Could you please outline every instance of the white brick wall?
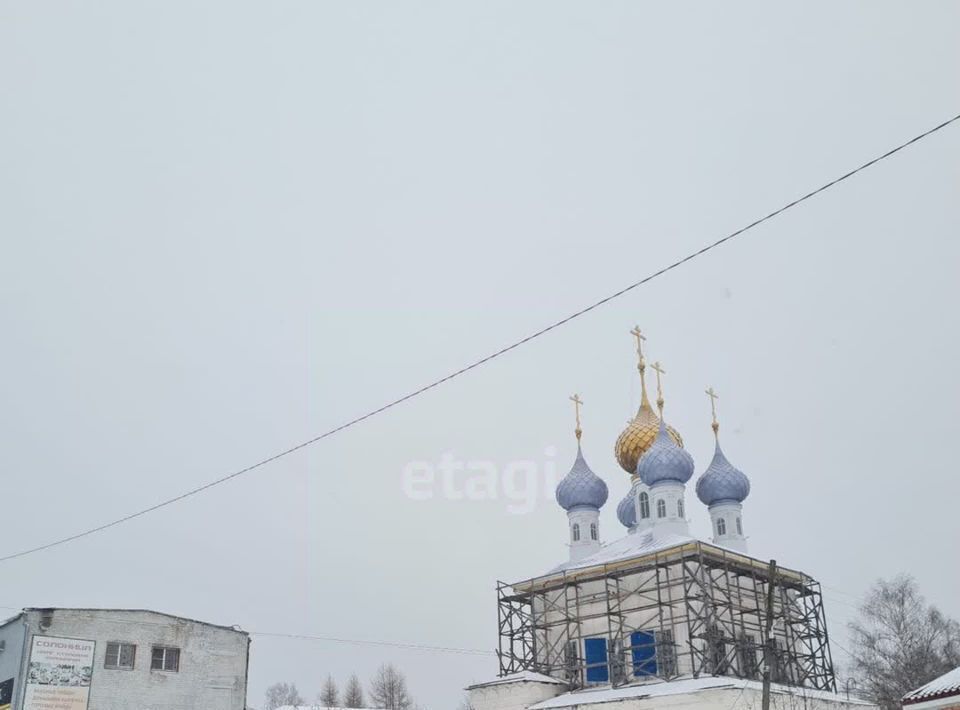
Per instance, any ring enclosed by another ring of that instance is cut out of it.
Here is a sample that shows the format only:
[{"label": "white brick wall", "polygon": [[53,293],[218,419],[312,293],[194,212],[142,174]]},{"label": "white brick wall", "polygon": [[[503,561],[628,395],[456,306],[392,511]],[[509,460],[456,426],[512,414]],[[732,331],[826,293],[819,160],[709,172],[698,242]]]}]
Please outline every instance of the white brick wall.
[{"label": "white brick wall", "polygon": [[[57,609],[52,611],[52,621],[48,628],[40,629],[41,612],[27,611],[29,633],[93,640],[96,646],[88,710],[245,710],[248,649],[248,636],[240,631],[147,611]],[[106,647],[110,640],[136,644],[135,668],[131,670],[113,670],[104,667]],[[151,650],[154,645],[177,647],[181,652],[178,672],[151,671]],[[24,676],[22,672],[18,681],[18,696],[22,693]]]}]

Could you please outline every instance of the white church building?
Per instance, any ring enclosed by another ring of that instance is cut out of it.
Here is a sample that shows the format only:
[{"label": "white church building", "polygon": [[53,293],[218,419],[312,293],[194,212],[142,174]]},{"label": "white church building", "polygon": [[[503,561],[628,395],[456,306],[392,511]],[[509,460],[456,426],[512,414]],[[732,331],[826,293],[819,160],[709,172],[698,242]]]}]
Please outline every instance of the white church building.
[{"label": "white church building", "polygon": [[[657,412],[648,399],[642,334],[636,329],[642,404],[615,444],[617,462],[632,477],[630,490],[616,508],[624,535],[608,543],[601,542],[599,515],[608,498],[607,484],[589,467],[580,445],[579,397],[575,396],[577,453],[573,466],[557,487],[556,499],[568,518],[569,558],[544,574],[512,583],[498,583],[499,678],[467,688],[473,710],[539,710],[604,704],[604,710],[695,707],[721,710],[760,707],[763,671],[770,668],[773,708],[827,706],[874,707],[837,694],[820,584],[805,573],[749,556],[743,507],[751,489],[748,477],[729,462],[721,448],[715,407],[712,426],[716,442],[714,457],[696,478],[695,493],[712,520],[712,539],[703,541],[689,535],[686,492],[698,469],[679,435],[664,419],[660,364],[650,366],[657,372]],[[717,396],[708,389],[712,406]]]}]

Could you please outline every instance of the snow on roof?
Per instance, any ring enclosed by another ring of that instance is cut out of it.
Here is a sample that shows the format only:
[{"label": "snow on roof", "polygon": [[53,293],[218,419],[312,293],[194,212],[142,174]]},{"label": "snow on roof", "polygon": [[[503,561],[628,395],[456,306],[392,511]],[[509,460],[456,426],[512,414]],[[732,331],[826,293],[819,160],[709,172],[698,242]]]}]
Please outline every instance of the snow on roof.
[{"label": "snow on roof", "polygon": [[736,688],[736,679],[721,677],[711,677],[698,679],[689,679],[613,688],[589,689],[571,692],[532,705],[529,710],[545,710],[584,704],[594,704],[629,699],[637,699],[695,692],[716,688]]},{"label": "snow on roof", "polygon": [[[755,681],[720,676],[718,677],[693,678],[614,688],[590,689],[571,692],[531,705],[528,710],[549,710],[582,705],[660,697],[722,689],[744,690],[749,689],[762,693],[762,683]],[[872,706],[871,704],[854,698],[849,699],[831,692],[797,688],[773,684],[771,692],[776,693],[828,700],[856,705]]]},{"label": "snow on roof", "polygon": [[720,544],[701,540],[698,538],[682,534],[667,534],[655,539],[651,528],[647,530],[629,533],[620,538],[605,544],[594,554],[576,561],[566,561],[546,572],[544,576],[600,565],[658,552],[691,543],[702,543],[721,549],[728,550],[742,556],[746,556],[741,552],[727,548]]},{"label": "snow on roof", "polygon": [[567,685],[561,681],[546,675],[530,671],[523,671],[499,677],[492,680],[483,682],[468,686],[468,690],[474,688],[491,686],[517,682],[532,682],[565,685]]},{"label": "snow on roof", "polygon": [[958,667],[903,696],[903,700],[904,704],[914,703],[935,697],[960,694],[960,667]]},{"label": "snow on roof", "polygon": [[659,539],[654,540],[652,529],[629,534],[604,545],[594,554],[576,561],[567,561],[550,570],[549,574],[593,566],[651,553],[692,542],[700,542],[697,538],[686,535],[674,534],[665,535]]},{"label": "snow on roof", "polygon": [[[707,541],[685,534],[664,534],[655,539],[652,529],[630,533],[603,545],[596,553],[576,561],[566,561],[546,572],[526,582],[557,574],[599,566],[665,551],[689,544],[702,544],[721,551],[727,551],[737,556],[752,559],[767,565],[765,561],[715,542]],[[781,572],[792,572],[801,576],[801,573],[781,567]]]},{"label": "snow on roof", "polygon": [[[4,627],[12,622],[19,620],[23,616],[23,612],[19,612],[9,617],[0,618],[0,628]],[[5,609],[9,609],[9,607],[4,607]]]},{"label": "snow on roof", "polygon": [[23,612],[41,613],[46,612],[72,612],[85,613],[93,615],[134,614],[149,614],[163,617],[179,621],[183,621],[234,632],[250,636],[238,626],[228,626],[199,620],[191,618],[148,609],[130,608],[104,608],[82,607],[24,607]]}]

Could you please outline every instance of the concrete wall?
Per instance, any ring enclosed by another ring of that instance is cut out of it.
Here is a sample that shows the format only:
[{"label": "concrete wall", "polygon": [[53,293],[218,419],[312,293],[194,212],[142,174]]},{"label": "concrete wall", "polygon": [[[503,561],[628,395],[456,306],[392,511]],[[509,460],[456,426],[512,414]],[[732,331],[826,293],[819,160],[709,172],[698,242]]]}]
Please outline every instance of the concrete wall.
[{"label": "concrete wall", "polygon": [[[624,636],[621,642],[626,650],[630,644],[629,635],[631,631],[663,628],[672,630],[676,653],[676,674],[682,676],[691,675],[694,670],[694,660],[690,651],[691,644],[706,650],[706,642],[698,638],[691,642],[686,621],[687,613],[681,563],[668,564],[658,578],[650,570],[626,575],[620,580]],[[578,595],[565,596],[562,588],[533,597],[533,612],[538,624],[548,626],[547,632],[539,631],[536,641],[537,660],[541,668],[552,668],[555,676],[563,680],[564,643],[568,632],[565,610],[570,603],[569,614],[581,622],[569,626],[570,633],[578,635],[578,653],[583,657],[582,639],[590,637],[607,637],[610,633],[606,582],[602,579],[580,582]],[[738,586],[735,576],[728,579],[722,576],[712,581],[718,599],[730,598],[745,612],[736,616],[738,626],[742,622],[755,643],[759,641],[761,618],[748,612],[765,604],[762,588]],[[783,615],[779,593],[774,600],[774,613],[778,621],[773,630],[773,636],[781,648],[790,648],[790,641],[780,620]],[[628,671],[633,668],[629,652],[625,651],[620,660]],[[755,649],[752,653],[752,664],[760,665],[761,653]],[[694,600],[690,605],[697,611],[702,610],[701,602]],[[636,678],[656,683],[658,678]],[[728,648],[735,640],[727,638]],[[787,593],[794,598],[796,593],[792,590]],[[783,671],[789,676],[791,668]]]},{"label": "concrete wall", "polygon": [[475,686],[469,689],[470,704],[473,710],[524,710],[530,705],[554,697],[563,691],[565,686],[552,683],[543,683],[526,681],[497,683]]},{"label": "concrete wall", "polygon": [[[683,681],[672,683],[661,683],[650,690],[652,697],[642,697],[644,686],[613,691],[582,691],[563,695],[551,701],[546,697],[537,697],[551,690],[530,687],[542,684],[525,683],[479,686],[471,689],[470,700],[476,710],[524,710],[533,704],[546,700],[543,704],[556,710],[760,710],[762,694],[758,682],[748,686],[698,690],[694,692],[673,692]],[[778,689],[771,694],[771,710],[876,710],[876,706],[858,701],[847,702],[842,696],[814,691],[804,693],[788,692]],[[618,699],[612,693],[622,693]]]},{"label": "concrete wall", "polygon": [[[731,688],[640,698],[633,698],[593,704],[589,700],[589,692],[580,694],[579,702],[574,706],[579,710],[729,710],[760,710],[762,703],[762,694],[759,688],[748,687],[743,689]],[[771,710],[876,710],[876,706],[857,701],[847,703],[840,695],[825,694],[814,691],[806,694],[777,692],[771,693]]]},{"label": "concrete wall", "polygon": [[14,698],[20,691],[20,671],[24,649],[25,629],[25,619],[21,617],[15,617],[0,627],[0,644],[3,648],[0,652],[0,684],[12,678],[14,679]]},{"label": "concrete wall", "polygon": [[[208,710],[245,710],[248,649],[248,636],[243,632],[147,611],[56,609],[49,624],[41,630],[41,612],[26,611],[29,633],[92,640],[96,644],[88,710],[183,710],[197,708]],[[137,644],[134,670],[108,669],[104,667],[107,642],[116,641]],[[178,672],[151,671],[151,650],[154,645],[176,647],[181,651]],[[19,679],[15,697],[22,700],[23,682]],[[14,710],[20,710],[20,704],[14,703]]]}]

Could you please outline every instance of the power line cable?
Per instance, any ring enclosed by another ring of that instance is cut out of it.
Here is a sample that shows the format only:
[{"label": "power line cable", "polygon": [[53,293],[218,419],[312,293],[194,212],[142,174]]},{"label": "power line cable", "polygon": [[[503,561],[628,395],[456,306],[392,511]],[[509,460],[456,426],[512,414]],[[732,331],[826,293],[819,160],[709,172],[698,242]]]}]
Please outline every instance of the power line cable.
[{"label": "power line cable", "polygon": [[[346,644],[379,646],[420,651],[445,653],[465,655],[488,656],[497,655],[494,651],[461,647],[444,646],[421,643],[360,639],[326,636],[259,631],[246,631],[249,635],[254,636],[278,638]],[[117,617],[110,615],[89,610],[83,610],[87,618],[94,618],[106,621],[115,621]],[[24,608],[0,605],[0,609],[22,612]],[[241,631],[241,627],[233,627]]]},{"label": "power line cable", "polygon": [[492,353],[445,376],[321,434],[246,467],[148,507],[108,522],[50,542],[0,557],[0,563],[46,550],[104,531],[174,504],[251,472],[287,456],[404,403],[518,348],[614,300],[712,250],[846,180],[959,120],[958,114],[792,201],[739,229],[668,265],[651,274]]},{"label": "power line cable", "polygon": [[267,632],[249,631],[250,635],[268,637],[349,644],[381,646],[422,651],[447,653],[465,655],[489,656],[496,655],[495,652],[486,650],[455,647],[447,647],[413,643],[365,640],[298,634],[292,634],[273,632]]}]

